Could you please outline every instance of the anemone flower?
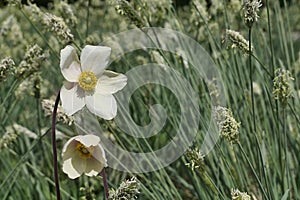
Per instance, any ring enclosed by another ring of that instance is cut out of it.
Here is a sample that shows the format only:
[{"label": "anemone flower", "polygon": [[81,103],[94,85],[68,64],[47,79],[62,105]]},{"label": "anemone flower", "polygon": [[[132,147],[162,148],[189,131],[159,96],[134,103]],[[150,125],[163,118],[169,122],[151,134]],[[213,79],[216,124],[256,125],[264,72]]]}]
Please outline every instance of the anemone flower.
[{"label": "anemone flower", "polygon": [[88,45],[83,48],[79,60],[75,48],[69,45],[61,50],[60,58],[60,66],[62,74],[67,81],[62,87],[60,93],[63,108],[68,115],[72,115],[86,106],[90,112],[104,119],[109,120],[114,118],[117,113],[117,104],[113,94],[122,89],[127,83],[127,78],[125,75],[116,73],[111,71],[105,70],[108,64],[111,51],[111,48],[103,46],[94,46]]},{"label": "anemone flower", "polygon": [[67,174],[69,178],[74,179],[80,177],[83,173],[88,176],[96,176],[100,172],[101,172],[103,168],[107,166],[107,161],[105,156],[105,152],[100,144],[100,139],[98,136],[89,134],[91,135],[80,135],[70,138],[64,146],[62,151],[63,167],[63,172]]}]

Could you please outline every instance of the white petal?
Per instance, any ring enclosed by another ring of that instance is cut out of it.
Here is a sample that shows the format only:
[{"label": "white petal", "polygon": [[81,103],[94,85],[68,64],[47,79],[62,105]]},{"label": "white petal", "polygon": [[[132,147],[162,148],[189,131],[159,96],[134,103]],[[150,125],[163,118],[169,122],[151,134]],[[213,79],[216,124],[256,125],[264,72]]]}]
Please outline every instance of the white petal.
[{"label": "white petal", "polygon": [[71,158],[68,159],[63,162],[63,168],[62,168],[64,173],[66,173],[70,179],[74,179],[79,177],[81,174],[73,167],[72,160]]},{"label": "white petal", "polygon": [[65,143],[65,144],[62,150],[62,154],[66,152],[67,149],[72,142],[75,142],[76,143],[75,139],[79,136],[75,136],[71,138]]},{"label": "white petal", "polygon": [[[92,177],[92,176],[96,176],[100,173],[98,171],[91,170],[87,172],[85,172],[85,175]],[[103,168],[103,166],[100,167],[102,167],[100,171],[101,173],[101,171]]]},{"label": "white petal", "polygon": [[86,168],[87,160],[83,158],[80,157],[79,154],[74,154],[74,155],[71,160],[73,168],[77,171],[80,175],[83,174]]},{"label": "white petal", "polygon": [[74,154],[76,150],[77,141],[74,139],[77,137],[72,137],[74,138],[69,139],[65,145],[64,146],[62,152],[62,156],[63,160],[66,160],[72,157],[73,157]]},{"label": "white petal", "polygon": [[77,84],[73,83],[67,83],[63,85],[60,92],[60,96],[62,103],[62,107],[66,113],[68,115],[72,115],[84,107],[85,103],[84,98],[84,92],[79,88]]},{"label": "white petal", "polygon": [[93,158],[94,158],[99,162],[103,164],[106,168],[107,164],[107,162],[104,149],[102,147],[99,143],[94,149],[93,156],[92,154]]},{"label": "white petal", "polygon": [[73,47],[68,45],[63,49],[61,50],[60,57],[60,65],[61,71],[66,80],[67,80],[70,82],[78,82],[78,78],[81,72],[79,61],[77,56],[76,51]]},{"label": "white petal", "polygon": [[110,70],[104,70],[103,75],[105,75],[111,78],[118,76],[120,73],[115,72]]},{"label": "white petal", "polygon": [[100,138],[98,136],[90,134],[91,135],[81,135],[75,139],[77,140],[77,141],[81,143],[85,146],[88,147],[93,146],[97,146],[99,144],[100,140]]},{"label": "white petal", "polygon": [[104,167],[104,164],[98,161],[94,158],[93,157],[87,161],[87,166],[85,170],[85,174],[88,176],[94,176],[98,175],[99,171],[100,173]]},{"label": "white petal", "polygon": [[83,49],[81,53],[81,58],[80,56],[81,61],[82,71],[89,71],[94,72],[97,77],[99,77],[103,72],[109,61],[109,57],[111,52],[111,48],[110,47],[100,46],[96,46],[86,45]]},{"label": "white petal", "polygon": [[117,104],[115,99],[113,95],[110,94],[106,95],[101,94],[97,92],[97,89],[94,94],[94,95],[86,97],[86,105],[90,112],[104,119],[109,120],[113,119],[116,116],[117,112]]},{"label": "white petal", "polygon": [[99,79],[97,85],[97,90],[102,94],[113,94],[125,87],[125,86],[127,83],[127,78],[125,75],[112,72],[112,71],[105,70],[103,74]]}]

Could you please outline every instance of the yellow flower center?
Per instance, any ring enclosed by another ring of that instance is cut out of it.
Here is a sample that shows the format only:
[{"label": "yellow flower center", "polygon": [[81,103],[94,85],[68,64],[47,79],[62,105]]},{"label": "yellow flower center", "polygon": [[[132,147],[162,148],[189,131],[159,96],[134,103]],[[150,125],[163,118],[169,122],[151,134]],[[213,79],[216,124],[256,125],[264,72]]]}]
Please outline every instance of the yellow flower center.
[{"label": "yellow flower center", "polygon": [[87,147],[81,143],[79,143],[76,145],[76,149],[78,152],[80,157],[86,159],[91,157],[93,153],[94,149],[94,147],[93,146]]},{"label": "yellow flower center", "polygon": [[94,89],[97,83],[97,77],[96,77],[94,72],[86,71],[84,72],[82,72],[79,77],[79,86],[86,91],[89,91]]}]

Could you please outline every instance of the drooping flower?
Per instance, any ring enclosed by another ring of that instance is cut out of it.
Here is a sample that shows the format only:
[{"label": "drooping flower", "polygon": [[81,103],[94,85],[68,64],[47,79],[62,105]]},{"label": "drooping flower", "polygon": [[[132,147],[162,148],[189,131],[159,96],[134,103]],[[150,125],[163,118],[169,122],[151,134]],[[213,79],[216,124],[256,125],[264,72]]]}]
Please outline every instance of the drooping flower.
[{"label": "drooping flower", "polygon": [[95,135],[79,135],[74,137],[73,137],[67,141],[63,148],[62,152],[63,166],[63,171],[67,174],[69,178],[73,179],[77,178],[83,174],[83,173],[88,176],[96,176],[100,172],[101,172],[103,168],[107,166],[107,161],[105,156],[105,152],[100,144],[100,138]]},{"label": "drooping flower", "polygon": [[60,63],[61,71],[67,81],[63,86],[60,93],[63,108],[68,115],[72,115],[83,108],[85,104],[89,111],[104,119],[109,120],[115,117],[117,112],[117,105],[113,94],[122,89],[127,83],[127,78],[125,75],[106,70],[109,59],[111,48],[103,46],[94,46],[88,45],[84,47],[81,53],[79,62],[75,49],[71,46],[67,46],[61,50],[61,59]]}]

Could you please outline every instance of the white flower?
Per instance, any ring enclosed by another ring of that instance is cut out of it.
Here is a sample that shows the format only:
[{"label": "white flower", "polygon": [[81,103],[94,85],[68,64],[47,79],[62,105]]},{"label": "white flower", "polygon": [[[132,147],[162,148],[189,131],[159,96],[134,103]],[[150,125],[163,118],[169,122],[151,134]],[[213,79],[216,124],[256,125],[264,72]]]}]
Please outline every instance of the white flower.
[{"label": "white flower", "polygon": [[67,82],[63,86],[60,93],[63,108],[68,115],[72,115],[83,108],[85,104],[89,111],[97,115],[102,118],[109,120],[115,117],[117,112],[117,105],[113,94],[122,89],[127,83],[127,78],[125,75],[106,70],[105,69],[108,63],[111,50],[111,48],[102,46],[94,46],[88,45],[84,47],[81,53],[80,62],[74,48],[68,45],[63,49],[61,51],[60,69]]},{"label": "white flower", "polygon": [[96,176],[100,172],[101,172],[103,168],[107,166],[107,161],[105,156],[105,152],[100,144],[100,138],[95,135],[80,135],[73,137],[67,141],[63,148],[62,152],[63,166],[63,172],[67,174],[69,178],[74,179],[80,177],[84,173],[88,176]]}]

